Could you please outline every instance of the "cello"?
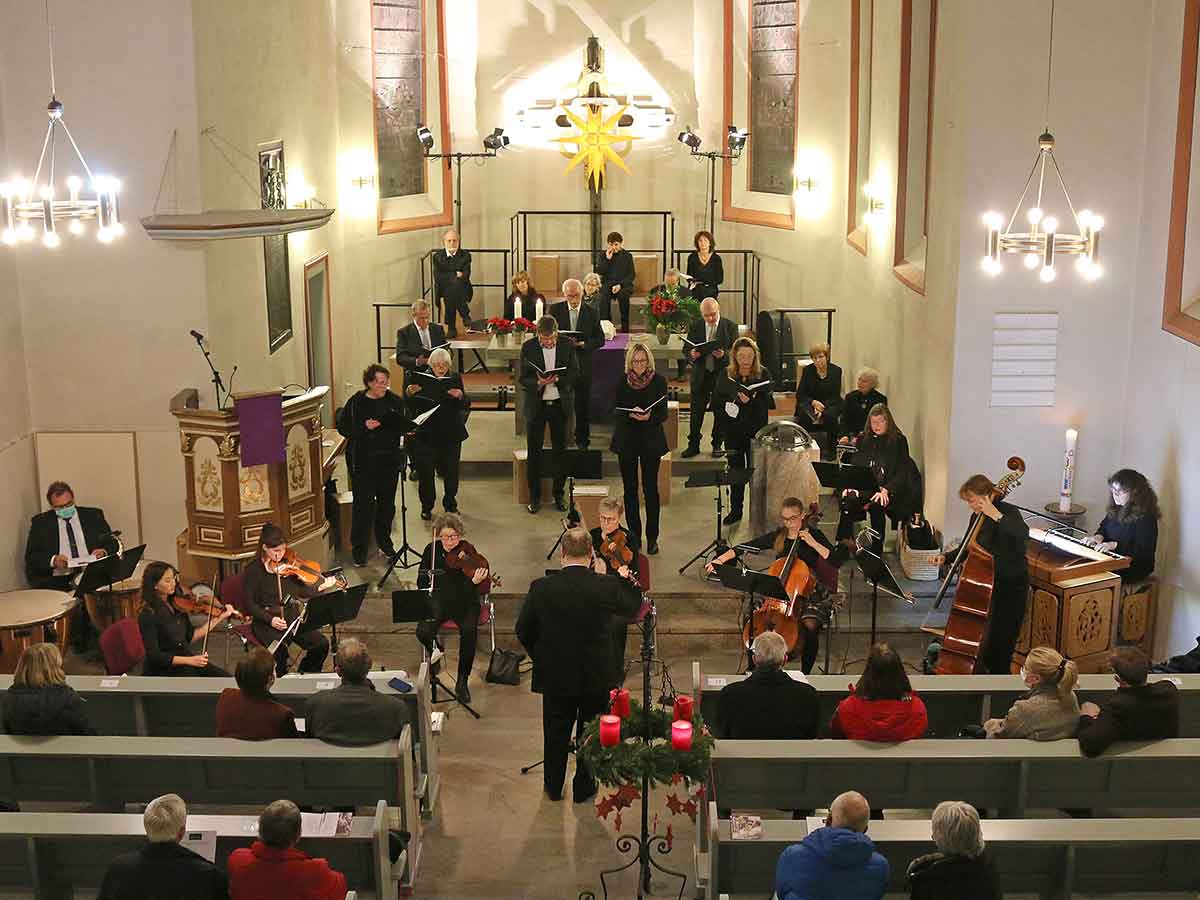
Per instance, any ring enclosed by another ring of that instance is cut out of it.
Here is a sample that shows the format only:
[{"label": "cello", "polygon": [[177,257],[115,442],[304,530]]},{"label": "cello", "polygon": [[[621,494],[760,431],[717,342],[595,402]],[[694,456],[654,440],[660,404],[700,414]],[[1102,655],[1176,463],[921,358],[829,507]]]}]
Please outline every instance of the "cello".
[{"label": "cello", "polygon": [[[994,561],[991,554],[978,545],[976,538],[985,517],[977,512],[964,542],[966,557],[961,569],[935,670],[936,674],[975,674],[980,672],[979,652],[989,625],[990,608],[995,581]],[[993,501],[1003,498],[1019,484],[1025,472],[1025,462],[1015,455],[1008,460],[1007,465],[1010,471],[998,481],[992,495]]]},{"label": "cello", "polygon": [[[797,599],[809,597],[817,586],[817,580],[807,563],[797,558],[796,552],[800,539],[797,535],[786,556],[778,559],[766,570],[766,574],[778,577],[789,599],[786,603],[775,597],[765,597],[743,627],[744,645],[749,648],[755,636],[769,630],[774,631],[783,638],[787,647],[787,659],[793,659],[803,648],[803,635],[796,608]],[[815,510],[805,517],[801,530],[805,530],[816,516]],[[785,527],[784,538],[788,539]]]}]

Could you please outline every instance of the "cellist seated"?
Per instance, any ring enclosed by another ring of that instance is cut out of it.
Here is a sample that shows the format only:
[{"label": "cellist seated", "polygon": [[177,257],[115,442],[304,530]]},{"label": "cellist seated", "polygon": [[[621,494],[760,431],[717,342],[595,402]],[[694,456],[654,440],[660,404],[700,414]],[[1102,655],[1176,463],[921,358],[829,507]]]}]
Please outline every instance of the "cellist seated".
[{"label": "cellist seated", "polygon": [[[780,527],[744,544],[774,553],[776,560],[785,560],[790,556],[807,567],[815,577],[817,589],[805,596],[797,597],[792,616],[798,621],[802,645],[788,647],[790,659],[800,652],[802,672],[810,673],[815,663],[819,646],[819,635],[826,613],[816,601],[816,594],[837,591],[837,569],[849,557],[849,551],[842,545],[834,546],[820,529],[815,526],[813,513],[805,515],[803,502],[795,497],[787,497],[781,502]],[[713,558],[706,566],[706,571],[712,573],[715,565],[730,562],[737,554],[736,549],[730,549]]]}]

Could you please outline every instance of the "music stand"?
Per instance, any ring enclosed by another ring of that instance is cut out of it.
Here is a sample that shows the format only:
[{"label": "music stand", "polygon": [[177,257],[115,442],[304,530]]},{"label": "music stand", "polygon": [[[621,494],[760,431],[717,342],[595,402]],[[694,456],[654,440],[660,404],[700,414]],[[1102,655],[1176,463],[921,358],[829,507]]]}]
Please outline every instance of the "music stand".
[{"label": "music stand", "polygon": [[[432,586],[410,590],[398,590],[392,592],[392,623],[418,623],[437,619],[432,597]],[[482,716],[469,705],[458,698],[455,692],[442,681],[439,674],[430,663],[431,703],[435,704],[439,703],[456,702],[469,712],[477,720]],[[439,687],[448,695],[444,698],[438,698],[437,693]]]},{"label": "music stand", "polygon": [[574,495],[576,478],[587,480],[598,480],[603,478],[602,452],[598,450],[573,449],[565,451],[558,455],[554,469],[554,477],[567,477],[569,485],[569,502],[567,516],[564,521],[562,531],[546,555],[548,561],[560,545],[563,536],[569,528],[580,525],[581,517],[575,505]]},{"label": "music stand", "polygon": [[816,461],[811,463],[821,485],[832,489],[837,493],[849,489],[857,490],[861,496],[869,497],[879,488],[874,476],[869,467],[835,462]]},{"label": "music stand", "polygon": [[715,501],[716,505],[715,538],[678,569],[680,575],[693,564],[713,551],[723,552],[727,547],[722,535],[723,504],[721,488],[725,486],[739,486],[750,483],[754,468],[730,469],[727,464],[725,469],[697,472],[690,474],[685,482],[684,488],[708,487],[713,486],[717,488]]},{"label": "music stand", "polygon": [[328,624],[331,628],[331,652],[336,654],[338,642],[336,627],[339,623],[354,621],[358,615],[370,584],[365,583],[337,591],[317,595],[309,599],[306,624],[314,628],[320,628]]},{"label": "music stand", "polygon": [[[904,591],[881,556],[859,545],[854,558],[863,576],[872,584],[871,607],[870,646],[875,644],[877,625],[877,607],[878,595],[881,585],[885,593],[907,602],[911,605],[915,604],[915,599]],[[872,529],[866,527],[859,535],[867,534],[872,542],[878,540],[879,534]]]},{"label": "music stand", "polygon": [[[406,447],[407,441],[403,439],[399,449],[400,457],[400,475],[399,479],[400,499],[400,514],[402,530],[401,536],[402,540],[400,546],[389,559],[389,564],[378,584],[380,590],[397,566],[407,569],[420,563],[421,553],[409,544],[407,526],[407,508],[405,484],[408,479],[406,469],[412,456]],[[416,557],[410,561],[409,554]]]},{"label": "music stand", "polygon": [[78,599],[83,600],[85,594],[94,592],[105,585],[111,589],[112,585],[131,577],[142,557],[146,546],[144,544],[124,551],[121,555],[110,554],[85,566],[74,594]]}]

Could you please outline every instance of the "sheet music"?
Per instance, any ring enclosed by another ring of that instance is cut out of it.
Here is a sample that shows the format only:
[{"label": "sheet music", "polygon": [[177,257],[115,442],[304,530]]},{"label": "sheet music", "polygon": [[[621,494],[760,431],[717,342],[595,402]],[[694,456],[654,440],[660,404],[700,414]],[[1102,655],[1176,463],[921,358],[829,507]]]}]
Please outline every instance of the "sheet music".
[{"label": "sheet music", "polygon": [[440,403],[430,409],[416,416],[413,420],[415,424],[419,426],[424,424],[427,421],[440,409]]}]

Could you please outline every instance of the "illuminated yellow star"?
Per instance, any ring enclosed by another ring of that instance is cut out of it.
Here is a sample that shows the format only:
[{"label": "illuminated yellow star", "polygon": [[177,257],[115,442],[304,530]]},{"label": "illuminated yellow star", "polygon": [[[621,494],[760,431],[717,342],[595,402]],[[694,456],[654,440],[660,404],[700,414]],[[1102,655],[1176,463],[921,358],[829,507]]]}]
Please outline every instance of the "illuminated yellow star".
[{"label": "illuminated yellow star", "polygon": [[576,151],[564,173],[568,173],[582,161],[585,165],[585,179],[590,179],[597,192],[603,184],[606,161],[610,160],[626,172],[630,171],[618,154],[613,150],[611,145],[638,139],[635,135],[616,132],[617,124],[628,107],[623,107],[606,119],[601,110],[593,108],[589,110],[586,122],[564,107],[564,112],[579,130],[578,134],[552,139],[556,142],[575,145]]}]

